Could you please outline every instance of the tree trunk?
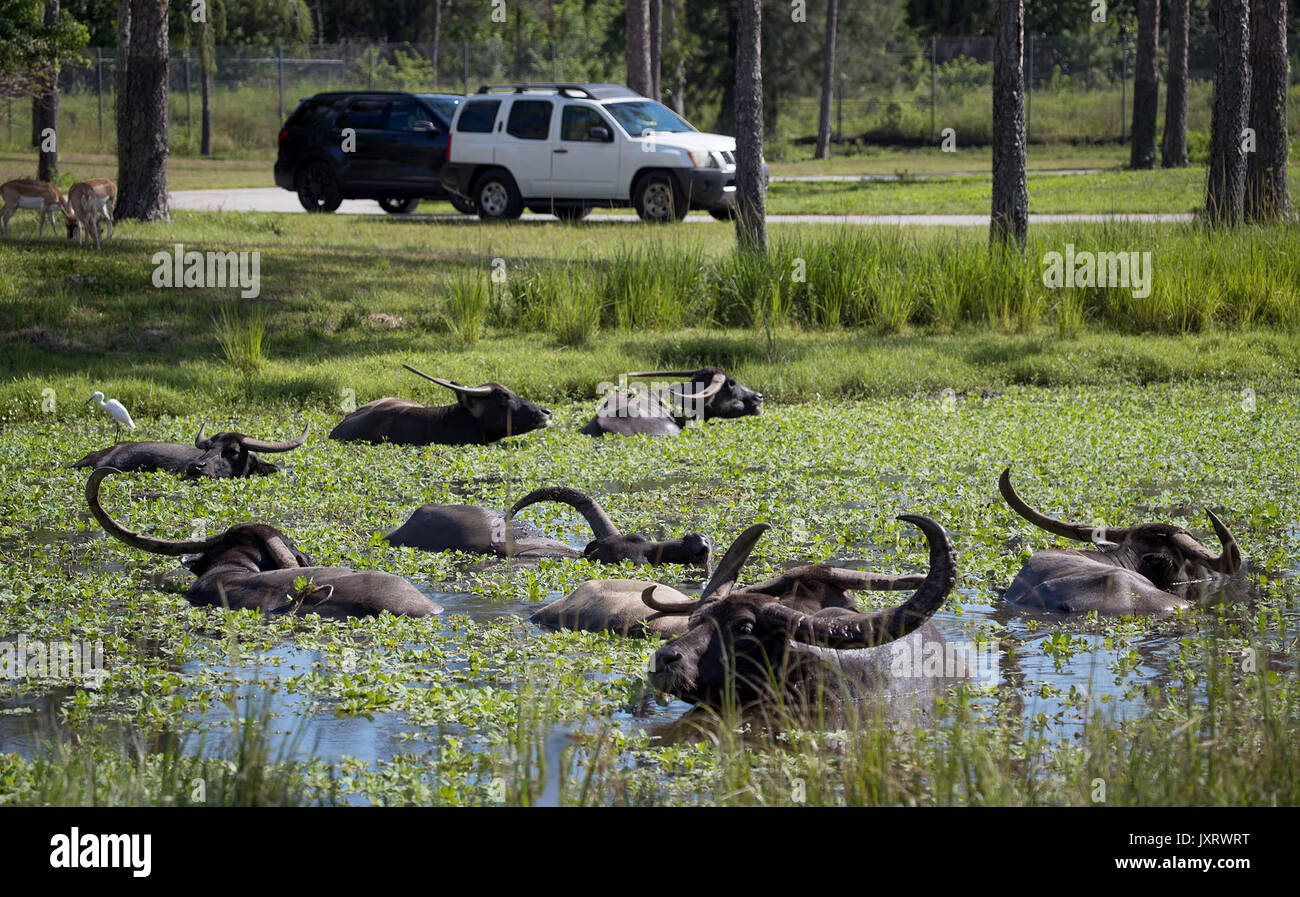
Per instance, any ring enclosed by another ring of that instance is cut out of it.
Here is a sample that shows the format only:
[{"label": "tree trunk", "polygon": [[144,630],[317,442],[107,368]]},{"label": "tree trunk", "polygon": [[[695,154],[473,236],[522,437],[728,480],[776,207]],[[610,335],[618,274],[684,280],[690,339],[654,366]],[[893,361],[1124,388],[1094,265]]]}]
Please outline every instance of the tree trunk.
[{"label": "tree trunk", "polygon": [[[59,91],[58,84],[59,68],[58,59],[53,59],[48,75],[49,79],[37,101],[39,113],[39,123],[36,129],[39,139],[38,180],[50,182],[58,177],[58,165],[57,142]],[[58,22],[60,7],[59,0],[46,0],[44,10],[44,24],[48,27],[54,27]],[[45,136],[48,130],[50,137]],[[47,138],[52,142],[47,144]]]},{"label": "tree trunk", "polygon": [[1234,225],[1240,222],[1244,211],[1245,161],[1242,149],[1243,131],[1247,125],[1250,97],[1249,34],[1250,0],[1219,0],[1219,39],[1215,75],[1215,82],[1206,206],[1206,220],[1211,225]]},{"label": "tree trunk", "polygon": [[738,2],[747,2],[747,0],[725,0],[725,18],[727,26],[726,42],[727,50],[726,65],[721,77],[722,93],[718,116],[714,129],[718,133],[726,135],[735,135],[737,126],[735,121],[738,44],[738,30],[737,7]]},{"label": "tree trunk", "polygon": [[635,92],[644,96],[650,96],[652,87],[650,70],[651,64],[649,30],[649,0],[628,0],[626,21],[627,41],[627,86]]},{"label": "tree trunk", "polygon": [[739,249],[766,252],[765,207],[765,181],[763,169],[763,104],[761,62],[761,0],[739,0],[735,88],[736,160],[737,207],[736,230]]},{"label": "tree trunk", "polygon": [[1170,45],[1168,65],[1165,126],[1162,148],[1162,166],[1166,168],[1187,167],[1189,163],[1187,144],[1187,107],[1189,11],[1189,0],[1170,0]]},{"label": "tree trunk", "polygon": [[1023,0],[997,0],[995,34],[993,85],[993,171],[990,243],[1006,245],[1011,238],[1023,249],[1027,240],[1028,206],[1026,171],[1026,136],[1024,76],[1023,72],[1024,12]]},{"label": "tree trunk", "polygon": [[651,98],[657,101],[661,99],[662,20],[663,10],[663,0],[649,0],[649,37]]},{"label": "tree trunk", "polygon": [[837,21],[838,13],[838,0],[828,0],[826,19],[826,28],[818,134],[815,155],[816,159],[826,159],[830,157],[830,146],[832,123],[832,104],[834,88]]},{"label": "tree trunk", "polygon": [[166,166],[169,149],[167,95],[169,72],[169,53],[167,0],[131,0],[129,56],[125,92],[118,96],[119,122],[125,120],[126,127],[119,135],[118,200],[115,209],[115,220],[131,218],[146,221],[169,218]]},{"label": "tree trunk", "polygon": [[434,85],[436,91],[439,77],[440,34],[441,28],[441,9],[443,0],[433,0],[432,6],[433,10],[431,52],[431,64],[433,72]]},{"label": "tree trunk", "polygon": [[1244,204],[1244,213],[1248,220],[1263,221],[1290,218],[1291,212],[1288,185],[1288,134],[1287,130],[1288,68],[1286,23],[1287,17],[1287,0],[1253,0],[1251,14],[1251,96],[1249,125],[1256,133],[1256,149],[1248,155]]},{"label": "tree trunk", "polygon": [[314,0],[314,10],[316,30],[316,41],[319,43],[325,43],[321,4],[321,0]]},{"label": "tree trunk", "polygon": [[205,22],[198,25],[201,102],[201,155],[210,157],[212,153],[211,116],[211,82],[215,51],[215,44],[209,23]]},{"label": "tree trunk", "polygon": [[673,0],[665,0],[665,19],[670,37],[669,42],[672,64],[672,95],[670,103],[674,111],[681,116],[685,117],[685,60],[681,36],[683,13],[678,8]]},{"label": "tree trunk", "polygon": [[1137,0],[1138,26],[1134,80],[1131,156],[1130,167],[1134,169],[1152,169],[1156,163],[1156,128],[1158,113],[1158,48],[1160,0]]},{"label": "tree trunk", "polygon": [[121,170],[120,148],[125,145],[125,137],[127,126],[125,97],[127,88],[128,54],[130,39],[130,0],[118,0],[114,78],[115,145],[119,152],[119,183]]}]

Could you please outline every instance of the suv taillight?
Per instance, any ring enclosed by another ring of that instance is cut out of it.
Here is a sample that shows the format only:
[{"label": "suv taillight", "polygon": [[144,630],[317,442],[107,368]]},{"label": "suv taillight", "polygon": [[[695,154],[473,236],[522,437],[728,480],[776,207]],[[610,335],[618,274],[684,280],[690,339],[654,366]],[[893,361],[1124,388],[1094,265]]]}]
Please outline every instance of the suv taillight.
[{"label": "suv taillight", "polygon": [[282,129],[278,135],[277,144],[277,148],[279,148],[288,134],[289,133],[287,129]]},{"label": "suv taillight", "polygon": [[450,162],[451,147],[452,141],[452,135],[449,129],[447,137],[447,141],[445,157],[445,162]]}]

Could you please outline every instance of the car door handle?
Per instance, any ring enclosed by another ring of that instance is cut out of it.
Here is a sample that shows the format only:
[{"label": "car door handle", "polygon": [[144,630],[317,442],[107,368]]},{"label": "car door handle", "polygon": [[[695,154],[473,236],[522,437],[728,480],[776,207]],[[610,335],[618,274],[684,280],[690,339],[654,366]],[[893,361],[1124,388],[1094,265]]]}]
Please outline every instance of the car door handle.
[{"label": "car door handle", "polygon": [[568,152],[568,150],[566,149],[555,149],[554,148],[553,153],[559,154],[563,154]]}]

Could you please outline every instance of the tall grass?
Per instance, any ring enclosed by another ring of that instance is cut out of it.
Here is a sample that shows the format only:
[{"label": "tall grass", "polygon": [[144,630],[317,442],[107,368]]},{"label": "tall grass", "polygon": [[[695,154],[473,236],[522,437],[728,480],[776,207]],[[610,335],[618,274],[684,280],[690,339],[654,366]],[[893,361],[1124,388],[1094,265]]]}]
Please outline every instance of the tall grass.
[{"label": "tall grass", "polygon": [[492,289],[486,277],[474,272],[460,274],[453,280],[441,318],[449,330],[463,344],[472,345],[482,337],[486,329],[492,302]]},{"label": "tall grass", "polygon": [[266,314],[260,305],[250,310],[241,311],[238,306],[222,305],[214,319],[214,325],[218,342],[226,361],[237,370],[243,373],[256,373],[266,361],[264,350],[266,331]]},{"label": "tall grass", "polygon": [[[620,249],[609,262],[590,258],[531,268],[515,293],[519,314],[513,321],[546,330],[568,345],[580,343],[600,325],[623,331],[668,330],[707,324],[768,330],[792,327],[816,329],[857,328],[892,334],[911,328],[947,331],[967,324],[1009,333],[1034,333],[1047,324],[1066,336],[1077,336],[1085,325],[1125,333],[1180,333],[1264,327],[1300,327],[1300,235],[1292,228],[1245,228],[1229,234],[1208,234],[1196,225],[1155,227],[1123,223],[1036,229],[1025,251],[990,249],[981,235],[943,235],[856,227],[820,236],[782,236],[763,254],[735,251],[708,258],[697,248],[684,250],[660,243]],[[1137,283],[1056,288],[1043,283],[1047,253],[1064,253],[1069,243],[1079,252],[1150,253],[1150,291],[1142,296]]]}]

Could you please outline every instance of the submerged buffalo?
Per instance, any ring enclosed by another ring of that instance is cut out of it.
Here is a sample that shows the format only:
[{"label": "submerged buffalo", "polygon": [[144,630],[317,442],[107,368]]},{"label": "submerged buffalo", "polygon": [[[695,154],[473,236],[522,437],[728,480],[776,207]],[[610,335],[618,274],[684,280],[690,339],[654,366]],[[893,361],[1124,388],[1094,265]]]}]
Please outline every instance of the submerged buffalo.
[{"label": "submerged buffalo", "polygon": [[[535,490],[516,502],[508,514],[475,506],[427,504],[416,510],[401,527],[384,537],[394,546],[409,546],[431,551],[462,551],[508,557],[539,557],[584,558],[605,563],[618,563],[628,559],[639,564],[659,565],[672,563],[708,565],[711,547],[707,538],[698,533],[663,541],[652,541],[638,534],[622,534],[595,500],[577,490],[565,487],[548,487]],[[582,551],[548,536],[538,528],[514,517],[518,512],[529,505],[544,501],[562,502],[578,510],[592,528],[594,537]]]},{"label": "submerged buffalo", "polygon": [[1121,528],[1093,527],[1063,522],[1032,509],[1012,487],[1009,468],[1000,475],[999,490],[1009,506],[1036,527],[1062,537],[1096,545],[1096,550],[1049,549],[1033,553],[1004,594],[1005,600],[1021,607],[1060,613],[1083,613],[1093,611],[1109,615],[1148,613],[1165,614],[1189,606],[1188,596],[1193,586],[1206,582],[1204,571],[1231,576],[1242,568],[1242,555],[1234,537],[1224,523],[1209,509],[1205,510],[1223,550],[1215,556],[1187,530],[1170,524],[1151,523]]},{"label": "submerged buffalo", "polygon": [[129,546],[151,553],[177,557],[198,578],[185,596],[195,606],[224,606],[233,609],[254,609],[267,613],[314,614],[333,619],[374,616],[383,612],[418,617],[441,613],[443,608],[400,577],[379,571],[358,571],[346,568],[315,566],[283,533],[268,525],[253,523],[235,524],[220,534],[206,539],[175,541],[141,535],[120,525],[101,508],[98,492],[103,478],[122,471],[101,467],[91,474],[85,490],[90,511],[106,532]]},{"label": "submerged buffalo", "polygon": [[[888,697],[938,692],[961,672],[952,669],[946,677],[921,676],[911,669],[906,677],[890,676],[900,656],[941,648],[945,641],[929,620],[956,584],[956,553],[945,529],[929,517],[903,514],[899,519],[915,524],[928,540],[930,570],[922,577],[881,575],[817,565],[796,568],[772,580],[751,587],[734,588],[740,570],[768,525],[761,523],[746,530],[732,545],[699,599],[664,601],[648,588],[642,598],[656,612],[687,616],[686,630],[654,653],[649,677],[652,685],[681,699],[711,707],[785,701],[797,706],[851,702],[870,696]],[[895,590],[916,588],[909,600],[889,610],[859,613],[846,592],[855,589]]]},{"label": "submerged buffalo", "polygon": [[519,396],[500,384],[487,383],[477,387],[466,387],[454,381],[428,375],[408,365],[402,365],[408,370],[454,392],[457,400],[456,404],[444,406],[425,406],[407,399],[387,397],[370,402],[347,415],[329,434],[329,438],[342,441],[360,441],[375,444],[386,442],[398,445],[453,445],[484,444],[550,426],[552,421],[549,410]]},{"label": "submerged buffalo", "polygon": [[694,370],[643,371],[626,374],[625,380],[678,379],[683,381],[672,385],[652,385],[644,389],[619,389],[604,396],[595,417],[582,428],[581,433],[598,437],[607,434],[664,436],[677,435],[689,421],[739,417],[761,413],[763,401],[761,393],[744,386],[719,368],[706,367]]},{"label": "submerged buffalo", "polygon": [[257,453],[277,453],[290,451],[304,444],[308,436],[309,424],[296,439],[280,442],[271,442],[252,438],[237,432],[222,432],[209,437],[205,436],[206,425],[202,425],[193,446],[166,442],[120,442],[110,447],[87,455],[73,464],[73,468],[110,468],[130,472],[165,471],[183,474],[188,477],[230,478],[272,474],[278,471],[276,465],[262,460]]}]

